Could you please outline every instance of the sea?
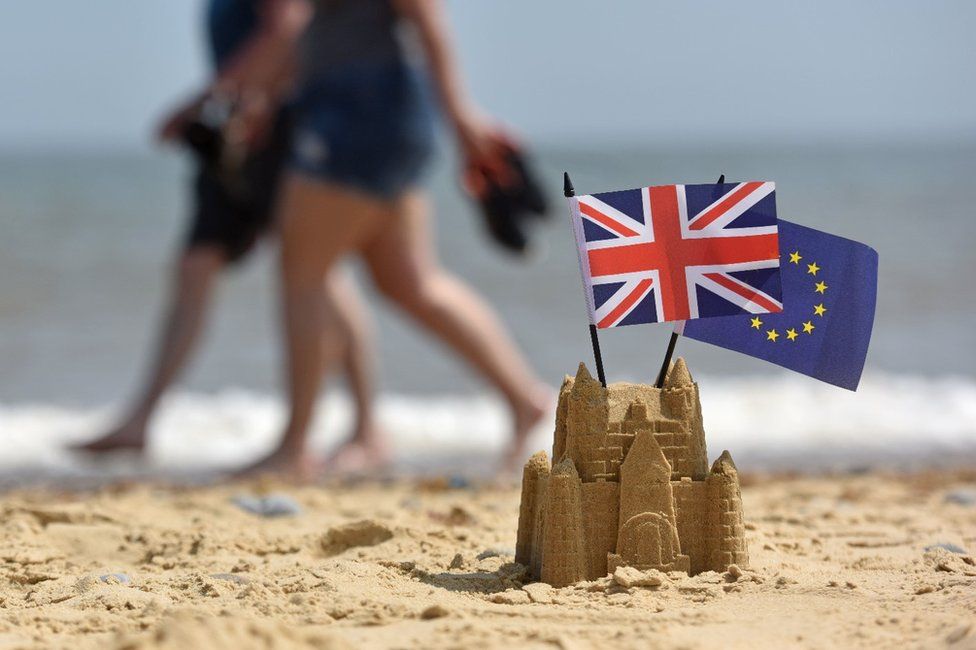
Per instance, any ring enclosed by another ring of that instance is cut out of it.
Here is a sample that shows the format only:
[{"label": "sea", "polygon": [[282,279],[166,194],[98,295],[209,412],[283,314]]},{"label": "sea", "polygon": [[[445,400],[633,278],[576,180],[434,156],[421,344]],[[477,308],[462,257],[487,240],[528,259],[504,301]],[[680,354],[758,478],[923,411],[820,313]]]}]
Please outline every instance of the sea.
[{"label": "sea", "polygon": [[[857,393],[836,388],[748,357],[685,339],[677,346],[700,386],[710,456],[729,448],[741,469],[805,471],[951,464],[976,460],[976,142],[938,144],[835,144],[816,142],[780,146],[652,147],[637,143],[597,146],[536,145],[532,153],[537,175],[551,196],[550,218],[535,230],[532,254],[518,258],[498,249],[484,234],[477,211],[456,183],[455,162],[446,154],[431,175],[438,252],[444,265],[480,291],[497,310],[540,375],[555,386],[582,361],[593,366],[574,242],[561,192],[563,170],[571,172],[578,194],[676,182],[711,182],[724,173],[728,180],[775,180],[780,217],[870,244],[880,255],[877,315],[864,377]],[[245,462],[273,446],[284,417],[274,241],[270,241],[222,280],[200,353],[153,419],[149,457],[96,463],[66,451],[67,445],[94,436],[113,422],[144,376],[189,212],[190,162],[177,152],[0,152],[0,484],[135,475],[191,476]],[[392,440],[399,468],[419,472],[488,472],[507,438],[505,405],[470,369],[384,302],[354,259],[347,262],[377,321],[379,415]],[[620,328],[600,335],[609,380],[652,381],[660,367],[670,332],[668,325]],[[340,375],[328,380],[311,440],[323,452],[343,437],[354,414]],[[533,449],[551,445],[551,418],[532,436]]]}]

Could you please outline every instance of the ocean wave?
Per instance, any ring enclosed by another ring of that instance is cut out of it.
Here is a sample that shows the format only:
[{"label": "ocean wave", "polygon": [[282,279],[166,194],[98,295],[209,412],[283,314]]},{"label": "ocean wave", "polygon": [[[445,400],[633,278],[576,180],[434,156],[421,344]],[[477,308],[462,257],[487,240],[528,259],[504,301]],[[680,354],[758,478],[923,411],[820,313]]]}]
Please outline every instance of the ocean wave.
[{"label": "ocean wave", "polygon": [[[937,378],[876,374],[867,376],[856,394],[791,375],[783,374],[769,378],[699,378],[710,457],[728,448],[742,469],[802,469],[865,465],[947,462],[976,455],[976,380],[951,375]],[[284,420],[283,402],[274,396],[243,389],[227,389],[211,394],[180,392],[167,398],[152,425],[150,452],[134,471],[131,457],[91,466],[66,448],[110,426],[114,413],[112,407],[74,408],[49,404],[0,404],[0,433],[4,446],[0,458],[0,472],[4,477],[118,475],[129,473],[196,473],[242,464],[271,448]],[[489,397],[383,395],[378,402],[380,424],[392,434],[395,457],[402,468],[489,470],[507,441],[507,414],[502,401]],[[324,398],[310,440],[312,447],[323,452],[338,442],[352,424],[355,409],[346,395],[333,394]],[[531,437],[530,450],[551,448],[552,416],[545,419]]]}]

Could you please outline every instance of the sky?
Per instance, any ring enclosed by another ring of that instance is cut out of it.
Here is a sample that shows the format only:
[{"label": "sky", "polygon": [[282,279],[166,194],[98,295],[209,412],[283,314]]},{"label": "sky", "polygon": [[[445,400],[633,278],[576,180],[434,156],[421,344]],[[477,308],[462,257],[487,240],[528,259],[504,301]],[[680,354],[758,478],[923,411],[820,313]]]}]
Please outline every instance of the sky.
[{"label": "sky", "polygon": [[[970,31],[976,20],[976,3],[966,0],[821,0],[805,3],[775,0],[660,2],[645,0],[448,0],[462,62],[473,93],[484,106],[523,133],[544,141],[575,142],[653,140],[683,142],[903,140],[912,142],[976,140],[976,42]],[[114,148],[144,147],[160,111],[201,84],[206,76],[201,21],[205,0],[31,0],[27,2],[0,1],[0,153],[5,149]]]}]

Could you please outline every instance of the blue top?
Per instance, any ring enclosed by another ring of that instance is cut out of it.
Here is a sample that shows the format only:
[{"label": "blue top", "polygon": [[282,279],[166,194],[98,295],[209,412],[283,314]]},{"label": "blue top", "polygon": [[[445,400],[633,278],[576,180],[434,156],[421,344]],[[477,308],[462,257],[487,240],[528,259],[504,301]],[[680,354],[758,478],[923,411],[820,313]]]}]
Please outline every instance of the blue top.
[{"label": "blue top", "polygon": [[210,0],[207,12],[207,29],[211,60],[215,68],[222,66],[227,60],[253,33],[259,25],[258,0]]}]

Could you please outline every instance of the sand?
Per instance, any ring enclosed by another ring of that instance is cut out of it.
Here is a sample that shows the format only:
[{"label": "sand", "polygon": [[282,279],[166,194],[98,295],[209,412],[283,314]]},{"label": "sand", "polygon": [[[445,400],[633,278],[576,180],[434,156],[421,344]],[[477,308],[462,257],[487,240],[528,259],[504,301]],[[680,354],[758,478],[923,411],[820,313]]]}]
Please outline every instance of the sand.
[{"label": "sand", "polygon": [[[188,648],[634,648],[933,647],[976,648],[976,567],[970,555],[923,548],[940,542],[976,552],[976,474],[869,475],[813,478],[743,478],[743,498],[751,567],[689,577],[621,567],[614,576],[562,588],[522,583],[523,569],[513,563],[519,492],[518,487],[447,489],[445,484],[410,482],[329,487],[241,484],[196,488],[133,485],[80,493],[34,490],[0,494],[0,648],[57,647],[113,649]],[[299,515],[266,519],[243,511],[231,501],[235,496],[269,490],[292,497],[302,508]]]}]

